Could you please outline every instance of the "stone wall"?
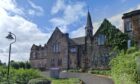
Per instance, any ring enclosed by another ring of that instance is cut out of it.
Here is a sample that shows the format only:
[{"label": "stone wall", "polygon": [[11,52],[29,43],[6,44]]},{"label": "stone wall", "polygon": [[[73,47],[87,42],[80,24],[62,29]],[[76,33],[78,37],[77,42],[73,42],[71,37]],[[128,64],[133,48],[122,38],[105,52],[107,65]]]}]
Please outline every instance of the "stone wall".
[{"label": "stone wall", "polygon": [[[68,63],[67,64],[68,60],[67,62],[68,56],[68,42],[67,41],[68,37],[64,36],[66,35],[62,33],[58,30],[55,30],[53,34],[49,40],[47,44],[47,49],[48,47],[47,53],[47,57],[48,55],[49,60],[47,64],[49,67],[47,68],[54,67],[59,67],[63,69],[67,69]],[[59,51],[58,52],[54,52],[54,48],[53,50],[54,47],[53,47],[55,43],[59,43]],[[62,60],[62,65],[58,65],[58,60]]]}]

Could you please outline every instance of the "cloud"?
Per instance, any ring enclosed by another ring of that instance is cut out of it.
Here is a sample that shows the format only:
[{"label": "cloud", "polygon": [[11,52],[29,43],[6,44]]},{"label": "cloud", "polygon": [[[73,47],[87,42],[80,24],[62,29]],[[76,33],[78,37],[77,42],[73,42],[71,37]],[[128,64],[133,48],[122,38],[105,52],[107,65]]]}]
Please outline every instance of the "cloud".
[{"label": "cloud", "polygon": [[64,0],[57,0],[57,1],[53,7],[51,11],[52,14],[55,14],[59,12],[59,11],[64,9],[65,7]]},{"label": "cloud", "polygon": [[[122,18],[123,14],[134,10],[140,9],[140,4],[135,7],[131,8],[130,8],[127,10],[113,16],[108,18],[109,21],[118,28],[122,31],[124,31],[123,26],[123,22]],[[80,27],[76,30],[71,32],[71,37],[80,37],[85,35],[85,25],[84,25]],[[97,21],[99,22],[93,22],[94,29],[93,30],[93,34],[95,34],[95,33],[98,29],[102,21]],[[91,16],[92,16],[92,15],[91,14]]]},{"label": "cloud", "polygon": [[[17,5],[12,2],[14,1],[10,0],[0,0],[0,4],[2,3],[5,4],[5,5],[0,5],[0,61],[1,59],[3,62],[7,62],[8,58],[9,43],[12,42],[8,40],[4,37],[7,36],[9,31],[13,32],[17,37],[17,41],[12,46],[12,51],[11,58],[12,60],[23,61],[28,60],[30,55],[30,49],[33,43],[34,44],[45,44],[47,41],[50,35],[50,33],[43,33],[41,32],[36,24],[27,20],[18,14],[18,12],[11,16],[9,13],[9,11],[13,11],[19,10],[21,9],[18,9]],[[7,3],[13,7],[13,8],[7,7],[5,8],[4,6],[8,6],[6,5]],[[15,8],[15,10],[13,9],[14,8]],[[23,12],[22,10],[21,12]]]},{"label": "cloud", "polygon": [[44,13],[44,11],[42,7],[35,4],[30,0],[28,0],[29,3],[32,8],[33,9],[29,9],[28,12],[30,15],[42,16]]},{"label": "cloud", "polygon": [[62,15],[59,17],[53,17],[50,21],[53,25],[54,26],[59,26],[61,28],[62,26],[62,29],[60,29],[64,32],[67,32],[68,30],[67,26],[71,24],[72,24],[77,21],[81,18],[86,15],[86,13],[85,8],[86,4],[82,2],[76,2],[73,4],[69,4],[64,2],[64,0],[57,0],[57,1],[53,7],[52,8],[52,14],[56,14],[60,12],[62,12]]},{"label": "cloud", "polygon": [[123,14],[131,11],[140,9],[140,4],[136,6],[137,7],[129,8],[129,9],[118,14],[111,17],[109,17],[110,22],[122,31],[124,31],[123,26],[123,22],[122,18]]},{"label": "cloud", "polygon": [[[82,26],[76,30],[71,32],[70,34],[72,38],[81,37],[85,36],[85,25]],[[98,29],[101,23],[101,21],[97,22],[94,23],[93,21],[93,34],[95,34],[95,33]]]},{"label": "cloud", "polygon": [[2,9],[10,13],[23,14],[24,14],[22,10],[23,9],[18,8],[16,4],[18,4],[14,1],[16,0],[0,0],[0,7],[1,11]]}]

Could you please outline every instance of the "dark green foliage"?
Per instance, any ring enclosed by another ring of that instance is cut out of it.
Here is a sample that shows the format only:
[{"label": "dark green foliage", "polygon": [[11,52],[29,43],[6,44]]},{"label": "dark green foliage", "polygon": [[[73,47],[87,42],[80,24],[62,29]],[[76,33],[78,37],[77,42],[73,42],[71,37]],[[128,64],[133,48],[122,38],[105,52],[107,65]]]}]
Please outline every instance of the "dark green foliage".
[{"label": "dark green foliage", "polygon": [[7,77],[7,69],[5,67],[1,66],[0,67],[0,84],[5,82]]},{"label": "dark green foliage", "polygon": [[68,72],[80,72],[81,69],[69,69]]},{"label": "dark green foliage", "polygon": [[6,63],[2,63],[0,59],[0,66],[6,66]]},{"label": "dark green foliage", "polygon": [[109,22],[106,18],[101,25],[98,31],[96,32],[98,32],[105,35],[107,39],[106,41],[106,45],[110,45],[114,48],[116,48],[120,50],[125,49],[127,49],[127,40],[129,39],[127,34],[123,33]]},{"label": "dark green foliage", "polygon": [[138,67],[136,62],[136,58],[139,57],[140,57],[140,50],[139,50],[136,48],[130,48],[132,49],[128,49],[126,52],[122,51],[120,52],[122,53],[118,54],[119,55],[115,57],[117,58],[112,59],[112,61],[110,63],[112,68],[111,69],[111,74],[115,82],[115,84],[137,84],[138,81],[140,81],[139,77],[138,79],[138,74],[137,67]]},{"label": "dark green foliage", "polygon": [[20,69],[16,71],[15,74],[16,83],[21,84],[27,84],[30,79],[34,78],[41,77],[38,71],[31,69],[25,69],[27,70],[23,69]]},{"label": "dark green foliage", "polygon": [[30,84],[51,84],[50,80],[43,78],[35,78],[37,79],[32,79],[27,83]]},{"label": "dark green foliage", "polygon": [[111,75],[111,70],[91,70],[92,75],[93,74],[106,75]]},{"label": "dark green foliage", "polygon": [[30,63],[28,61],[24,62],[16,62],[12,60],[11,63],[11,67],[15,68],[16,69],[22,68],[26,69],[30,69],[31,67]]}]

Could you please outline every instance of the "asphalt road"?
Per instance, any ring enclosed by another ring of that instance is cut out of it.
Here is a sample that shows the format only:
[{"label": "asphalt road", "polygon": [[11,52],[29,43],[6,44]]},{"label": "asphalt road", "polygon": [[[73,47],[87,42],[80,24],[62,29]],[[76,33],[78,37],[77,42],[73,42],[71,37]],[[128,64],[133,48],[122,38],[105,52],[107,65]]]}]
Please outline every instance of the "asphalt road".
[{"label": "asphalt road", "polygon": [[[110,78],[103,76],[99,76],[87,73],[79,73],[65,72],[61,72],[60,74],[60,78],[78,78],[82,80],[85,84],[114,84],[111,78]],[[43,72],[41,73],[45,76],[48,76],[49,78],[49,72],[45,71],[47,72]]]},{"label": "asphalt road", "polygon": [[79,78],[83,81],[84,81],[85,84],[114,84],[112,80],[113,79],[111,79],[107,77],[97,76],[92,74],[84,73],[77,73],[65,72],[61,72],[60,77],[61,78]]}]

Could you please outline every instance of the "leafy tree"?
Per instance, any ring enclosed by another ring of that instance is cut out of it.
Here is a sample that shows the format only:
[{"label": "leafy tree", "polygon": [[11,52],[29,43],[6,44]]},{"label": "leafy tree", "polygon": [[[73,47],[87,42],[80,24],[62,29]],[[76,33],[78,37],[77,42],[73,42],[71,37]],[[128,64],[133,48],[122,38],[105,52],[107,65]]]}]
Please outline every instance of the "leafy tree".
[{"label": "leafy tree", "polygon": [[6,63],[2,63],[0,59],[0,66],[6,66]]},{"label": "leafy tree", "polygon": [[25,63],[23,62],[19,62],[19,67],[21,68],[25,68]]},{"label": "leafy tree", "polygon": [[20,67],[18,63],[19,62],[16,62],[12,60],[11,62],[11,66],[16,69],[19,69]]},{"label": "leafy tree", "polygon": [[26,61],[25,63],[26,67],[24,68],[29,69],[31,68],[31,66],[30,62]]},{"label": "leafy tree", "polygon": [[22,68],[26,69],[30,69],[31,67],[30,63],[28,61],[24,62],[16,62],[12,60],[11,63],[11,67],[15,68],[16,69]]}]

